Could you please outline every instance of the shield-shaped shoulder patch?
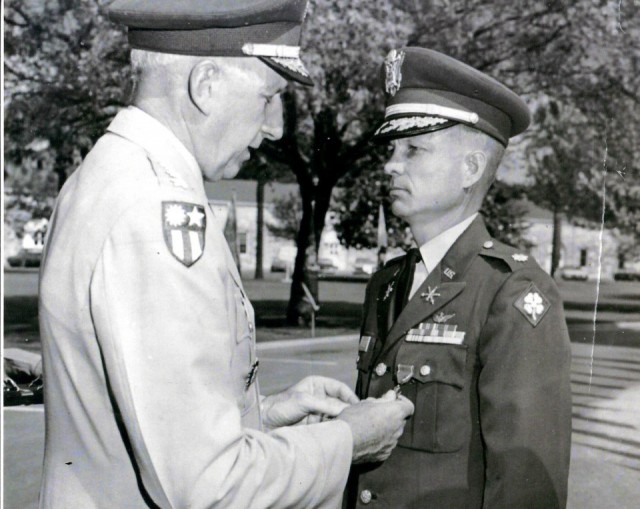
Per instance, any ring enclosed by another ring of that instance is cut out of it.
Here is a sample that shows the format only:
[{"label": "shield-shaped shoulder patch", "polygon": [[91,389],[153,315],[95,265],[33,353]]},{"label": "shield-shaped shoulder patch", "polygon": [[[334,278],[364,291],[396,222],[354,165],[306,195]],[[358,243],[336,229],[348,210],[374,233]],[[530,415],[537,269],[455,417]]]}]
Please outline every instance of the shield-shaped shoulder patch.
[{"label": "shield-shaped shoulder patch", "polygon": [[171,201],[164,201],[162,205],[162,217],[163,231],[165,242],[171,253],[176,259],[188,267],[194,264],[203,254],[205,243],[206,215],[203,206],[194,203]]}]

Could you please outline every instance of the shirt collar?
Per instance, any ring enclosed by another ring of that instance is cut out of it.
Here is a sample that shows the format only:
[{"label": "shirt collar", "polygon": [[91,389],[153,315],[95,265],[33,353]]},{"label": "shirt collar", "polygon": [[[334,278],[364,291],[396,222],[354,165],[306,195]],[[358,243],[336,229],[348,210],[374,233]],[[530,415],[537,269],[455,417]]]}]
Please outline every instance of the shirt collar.
[{"label": "shirt collar", "polygon": [[130,106],[119,112],[109,126],[108,130],[126,138],[140,146],[151,156],[174,169],[179,170],[182,175],[195,189],[204,191],[202,172],[195,158],[191,153],[169,128],[152,116],[135,106]]},{"label": "shirt collar", "polygon": [[475,213],[423,244],[420,248],[422,260],[428,272],[431,273],[444,257],[454,243],[470,225],[479,214]]}]

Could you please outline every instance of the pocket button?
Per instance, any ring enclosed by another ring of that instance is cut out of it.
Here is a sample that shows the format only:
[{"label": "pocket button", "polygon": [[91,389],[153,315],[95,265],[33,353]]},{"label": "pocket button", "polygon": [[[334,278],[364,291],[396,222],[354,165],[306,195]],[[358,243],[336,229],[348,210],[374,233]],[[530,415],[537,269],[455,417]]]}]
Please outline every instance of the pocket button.
[{"label": "pocket button", "polygon": [[422,376],[426,376],[430,375],[431,371],[431,366],[427,365],[424,365],[420,367],[420,375]]},{"label": "pocket button", "polygon": [[370,490],[364,489],[360,494],[360,498],[361,502],[365,505],[367,505],[371,502],[373,498],[372,494]]},{"label": "pocket button", "polygon": [[387,373],[387,366],[385,363],[381,362],[375,368],[375,374],[380,377]]}]

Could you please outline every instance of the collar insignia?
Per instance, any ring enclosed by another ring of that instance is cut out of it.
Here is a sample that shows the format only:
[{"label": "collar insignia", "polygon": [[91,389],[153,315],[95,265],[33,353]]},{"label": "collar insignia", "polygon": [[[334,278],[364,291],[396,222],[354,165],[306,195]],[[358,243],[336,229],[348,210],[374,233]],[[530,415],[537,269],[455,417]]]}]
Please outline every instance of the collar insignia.
[{"label": "collar insignia", "polygon": [[449,278],[449,279],[453,279],[457,273],[448,267],[446,267],[443,272],[445,276]]},{"label": "collar insignia", "polygon": [[400,88],[402,79],[401,69],[405,56],[404,52],[393,49],[388,54],[384,61],[385,73],[385,88],[387,93],[392,96],[395,95]]},{"label": "collar insignia", "polygon": [[521,253],[517,253],[512,255],[513,260],[519,262],[525,262],[528,260],[529,256]]},{"label": "collar insignia", "polygon": [[421,293],[420,297],[426,301],[433,305],[435,304],[435,298],[440,296],[441,294],[437,292],[438,288],[437,286],[432,289],[429,285],[428,287],[428,292],[425,292]]},{"label": "collar insignia", "polygon": [[393,281],[388,284],[383,300],[386,301],[390,296],[393,291],[394,287],[394,283]]}]

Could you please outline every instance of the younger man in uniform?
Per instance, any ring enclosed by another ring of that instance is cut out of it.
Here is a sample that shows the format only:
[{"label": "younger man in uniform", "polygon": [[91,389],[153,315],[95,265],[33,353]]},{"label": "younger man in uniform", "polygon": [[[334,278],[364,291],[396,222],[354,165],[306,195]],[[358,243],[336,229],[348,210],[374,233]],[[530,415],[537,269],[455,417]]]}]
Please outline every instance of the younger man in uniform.
[{"label": "younger man in uniform", "polygon": [[478,212],[491,185],[509,139],[525,130],[531,119],[525,103],[506,87],[476,70],[442,54],[422,48],[410,47],[391,52],[385,62],[385,85],[388,98],[384,122],[375,135],[380,140],[392,141],[394,152],[384,169],[391,178],[392,212],[408,222],[419,248],[389,263],[372,277],[367,289],[358,363],[357,393],[361,397],[379,396],[395,386],[416,405],[397,447],[386,462],[354,467],[349,484],[347,507],[375,507],[448,509],[497,508],[562,508],[566,503],[571,431],[570,346],[560,297],[553,281],[529,256],[490,237]]}]

